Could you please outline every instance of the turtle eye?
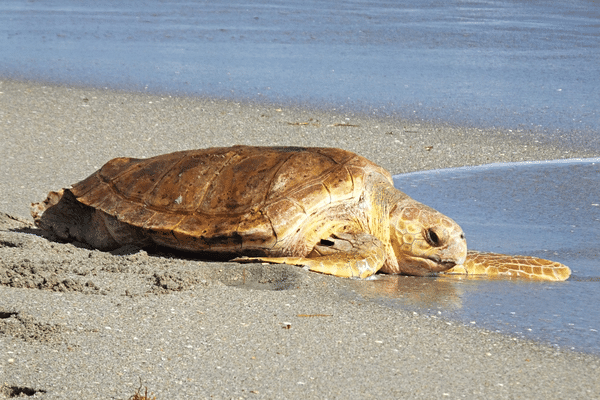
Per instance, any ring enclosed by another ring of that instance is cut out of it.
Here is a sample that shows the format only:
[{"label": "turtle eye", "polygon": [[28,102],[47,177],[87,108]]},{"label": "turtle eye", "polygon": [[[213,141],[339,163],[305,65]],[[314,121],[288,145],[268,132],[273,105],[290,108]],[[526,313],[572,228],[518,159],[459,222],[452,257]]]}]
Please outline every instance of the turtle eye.
[{"label": "turtle eye", "polygon": [[432,228],[430,228],[426,230],[426,232],[425,237],[428,243],[435,247],[437,247],[441,245],[440,238]]},{"label": "turtle eye", "polygon": [[322,246],[326,246],[330,247],[334,245],[335,243],[333,241],[326,239],[321,239],[319,244]]}]

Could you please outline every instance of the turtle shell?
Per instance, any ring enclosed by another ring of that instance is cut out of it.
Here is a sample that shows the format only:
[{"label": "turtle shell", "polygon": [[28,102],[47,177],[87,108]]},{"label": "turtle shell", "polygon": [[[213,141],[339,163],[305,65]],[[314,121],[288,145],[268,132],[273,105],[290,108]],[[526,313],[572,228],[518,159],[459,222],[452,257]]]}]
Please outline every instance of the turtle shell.
[{"label": "turtle shell", "polygon": [[250,249],[268,250],[288,235],[296,231],[310,217],[332,204],[351,201],[358,198],[364,190],[365,176],[371,172],[382,174],[392,181],[389,173],[366,159],[348,151],[330,148],[257,147],[235,146],[226,148],[214,148],[176,152],[146,159],[120,158],[113,159],[88,178],[74,185],[71,190],[78,201],[115,217],[121,222],[144,229],[158,244],[180,249],[195,251],[235,251]]}]

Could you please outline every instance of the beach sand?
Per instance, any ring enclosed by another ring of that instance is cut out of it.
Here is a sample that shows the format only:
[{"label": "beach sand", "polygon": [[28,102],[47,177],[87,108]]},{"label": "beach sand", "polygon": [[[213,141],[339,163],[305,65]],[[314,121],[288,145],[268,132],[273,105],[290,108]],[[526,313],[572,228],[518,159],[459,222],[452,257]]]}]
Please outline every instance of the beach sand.
[{"label": "beach sand", "polygon": [[498,162],[600,156],[593,152],[552,145],[526,132],[494,131],[344,113],[332,110],[141,94],[0,80],[0,251],[0,399],[23,395],[46,399],[128,399],[142,384],[159,399],[199,398],[589,398],[600,396],[600,359],[482,330],[426,315],[386,307],[361,298],[361,285],[353,285],[356,295],[350,295],[348,281],[287,266],[206,262],[124,249],[112,254],[48,240],[30,225],[29,203],[43,200],[47,192],[78,182],[116,156],[145,157],[178,150],[239,144],[341,147],[361,154],[395,173]]}]

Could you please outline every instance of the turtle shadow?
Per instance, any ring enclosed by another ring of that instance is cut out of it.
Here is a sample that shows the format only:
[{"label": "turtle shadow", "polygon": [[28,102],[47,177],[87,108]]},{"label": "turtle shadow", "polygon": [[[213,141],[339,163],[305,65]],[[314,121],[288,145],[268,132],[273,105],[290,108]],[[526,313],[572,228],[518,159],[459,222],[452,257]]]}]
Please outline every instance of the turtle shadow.
[{"label": "turtle shadow", "polygon": [[[229,253],[205,251],[194,252],[192,251],[179,250],[156,244],[151,244],[144,246],[140,246],[132,244],[127,244],[112,250],[99,250],[108,254],[125,256],[129,255],[133,255],[141,251],[145,251],[150,255],[157,257],[170,258],[175,258],[194,261],[217,262],[227,262],[241,255],[251,256],[260,256],[265,254],[248,252],[239,253],[233,252]],[[34,235],[45,239],[51,242],[61,244],[71,244],[76,247],[89,250],[98,250],[86,243],[74,240],[65,240],[53,232],[38,227],[32,222],[19,217],[0,212],[0,231],[20,233]],[[16,244],[7,242],[2,244],[9,247],[19,247]]]},{"label": "turtle shadow", "polygon": [[[94,250],[94,248],[83,242],[63,240],[54,233],[38,228],[34,225],[21,227],[4,229],[0,229],[9,232],[20,233],[32,235],[42,238],[50,242],[60,244],[71,244],[78,248],[89,250]],[[137,246],[136,249],[125,249],[124,245],[124,251],[117,249],[111,252],[106,252],[116,255],[125,255],[134,254],[141,249]],[[18,247],[18,245],[9,242],[3,241],[2,244],[11,247]],[[132,251],[129,253],[126,251]]]},{"label": "turtle shadow", "polygon": [[23,231],[28,234],[27,230],[37,230],[33,222],[27,220],[19,217],[11,215],[6,213],[0,212],[0,230],[9,231]]},{"label": "turtle shadow", "polygon": [[[241,264],[229,261],[241,254],[234,253],[198,252],[182,251],[153,244],[146,246],[126,245],[110,251],[102,251],[102,253],[118,256],[134,256],[143,252],[153,258],[170,260],[174,259],[198,262],[198,267],[196,271],[171,269],[156,272],[153,277],[153,284],[158,292],[162,293],[182,291],[207,281],[218,282],[227,286],[241,289],[264,290],[272,290],[277,291],[297,288],[305,281],[305,274],[302,269],[294,266],[275,264],[264,265],[260,263]],[[0,231],[33,235],[49,242],[63,245],[68,244],[81,249],[92,251],[99,251],[88,244],[81,242],[64,240],[52,232],[39,228],[29,221],[0,212]],[[0,237],[0,246],[12,248],[21,248],[29,246],[28,241],[17,235]]]},{"label": "turtle shadow", "polygon": [[[93,247],[86,243],[75,241],[64,240],[53,232],[39,228],[32,222],[16,216],[0,212],[0,231],[20,233],[37,236],[53,243],[64,244],[71,244],[78,248],[89,250],[95,250]],[[132,245],[126,245],[114,250],[105,252],[114,255],[133,255],[144,249],[140,247]],[[21,247],[18,243],[0,239],[0,245],[8,247]]]},{"label": "turtle shadow", "polygon": [[156,245],[143,248],[150,256],[169,259],[173,258],[203,263],[203,268],[208,270],[208,275],[227,286],[243,289],[262,290],[273,290],[278,291],[299,288],[304,279],[303,271],[300,267],[283,264],[249,263],[239,263],[230,261],[239,256],[239,253],[194,252],[178,250]]},{"label": "turtle shadow", "polygon": [[[33,222],[20,217],[11,215],[0,211],[0,231],[20,233],[29,234],[44,238],[50,241],[60,243],[66,243],[65,241],[58,238],[54,233],[40,229]],[[18,247],[17,245],[9,243],[1,243],[4,245],[10,247]]]}]

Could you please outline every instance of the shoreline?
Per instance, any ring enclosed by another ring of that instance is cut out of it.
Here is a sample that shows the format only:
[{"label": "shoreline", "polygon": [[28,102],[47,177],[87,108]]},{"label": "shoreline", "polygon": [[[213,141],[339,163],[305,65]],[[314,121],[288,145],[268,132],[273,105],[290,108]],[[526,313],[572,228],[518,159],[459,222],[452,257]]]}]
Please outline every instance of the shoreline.
[{"label": "shoreline", "polygon": [[[0,197],[0,210],[29,219],[28,203],[45,198],[48,191],[69,185],[83,179],[112,158],[121,156],[146,157],[180,150],[241,144],[271,146],[307,146],[340,147],[357,153],[375,162],[395,174],[425,170],[478,165],[496,162],[532,161],[600,156],[599,151],[566,148],[550,143],[527,132],[512,132],[508,130],[487,130],[450,125],[382,118],[298,108],[283,108],[273,105],[170,96],[156,96],[89,88],[74,88],[0,79],[0,104],[4,153],[0,165],[6,173]],[[14,198],[27,198],[26,206],[15,204]],[[16,188],[11,182],[21,183]]]},{"label": "shoreline", "polygon": [[[111,254],[47,240],[28,230],[26,224],[0,216],[0,397],[10,397],[19,388],[37,391],[38,398],[129,398],[141,384],[160,399],[205,397],[310,398],[363,396],[398,397],[575,398],[592,397],[600,393],[599,356],[572,352],[403,310],[393,310],[349,294],[342,279],[306,272],[300,268],[209,262],[136,252],[132,254]],[[145,157],[185,149],[239,144],[342,147],[369,158],[395,174],[424,170],[503,162],[600,156],[598,152],[562,148],[517,132],[494,131],[306,109],[209,99],[147,95],[88,88],[74,88],[0,79],[0,161],[4,175],[0,183],[0,211],[29,220],[28,203],[42,200],[47,193],[83,179],[111,158],[119,156]]]}]

